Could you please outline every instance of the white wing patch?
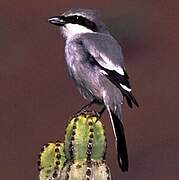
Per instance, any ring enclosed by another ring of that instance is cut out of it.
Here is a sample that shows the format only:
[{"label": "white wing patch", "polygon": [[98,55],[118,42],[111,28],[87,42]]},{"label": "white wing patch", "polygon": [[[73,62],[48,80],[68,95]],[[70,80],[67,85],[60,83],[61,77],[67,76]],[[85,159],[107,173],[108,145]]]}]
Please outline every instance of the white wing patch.
[{"label": "white wing patch", "polygon": [[101,73],[105,75],[108,75],[108,73],[103,70],[100,70]]},{"label": "white wing patch", "polygon": [[104,55],[105,54],[100,53],[101,58],[105,61],[104,62],[103,64],[100,60],[99,64],[100,64],[105,68],[109,70],[114,70],[120,74],[120,75],[124,75],[124,71],[121,66],[117,66],[112,63],[109,58]]},{"label": "white wing patch", "polygon": [[131,89],[124,85],[120,83],[120,86],[125,90],[129,92],[131,92]]}]

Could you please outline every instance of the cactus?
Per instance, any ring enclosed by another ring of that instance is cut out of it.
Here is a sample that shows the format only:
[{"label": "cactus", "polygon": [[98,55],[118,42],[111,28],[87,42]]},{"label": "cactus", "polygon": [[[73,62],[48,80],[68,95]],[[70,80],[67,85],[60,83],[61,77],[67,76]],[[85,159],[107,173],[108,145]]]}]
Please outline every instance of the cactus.
[{"label": "cactus", "polygon": [[[104,128],[96,113],[87,112],[74,117],[69,121],[66,130],[64,145],[61,143],[51,143],[47,146],[45,146],[40,157],[40,180],[75,180],[110,180],[111,178],[110,171],[105,162],[106,145],[106,141]],[[58,155],[56,149],[58,146]]]},{"label": "cactus", "polygon": [[40,180],[51,180],[60,177],[61,171],[64,165],[65,160],[66,162],[64,151],[64,147],[63,143],[59,143],[58,141],[55,143],[49,143],[45,145],[44,146],[41,151],[41,155],[40,153],[39,158],[38,164],[40,173],[39,178],[40,176]]}]

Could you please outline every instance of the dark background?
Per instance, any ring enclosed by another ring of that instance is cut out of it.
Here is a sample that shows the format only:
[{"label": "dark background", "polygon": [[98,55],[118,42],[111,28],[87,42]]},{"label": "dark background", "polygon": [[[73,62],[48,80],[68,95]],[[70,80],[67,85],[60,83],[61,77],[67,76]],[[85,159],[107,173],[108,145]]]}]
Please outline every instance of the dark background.
[{"label": "dark background", "polygon": [[0,122],[0,179],[7,180],[11,179],[16,180],[26,179],[27,180],[38,179],[38,174],[36,162],[38,154],[43,144],[56,139],[64,140],[63,139],[67,119],[82,106],[86,102],[79,94],[71,81],[67,75],[66,65],[64,59],[64,43],[58,32],[57,28],[48,24],[47,19],[48,17],[61,14],[64,10],[74,7],[96,8],[101,10],[104,21],[109,27],[117,39],[121,42],[125,56],[127,69],[131,78],[134,93],[140,103],[140,108],[129,109],[125,103],[124,108],[124,119],[130,162],[130,168],[128,173],[122,173],[117,164],[112,130],[107,112],[103,118],[106,126],[108,145],[107,162],[111,169],[114,180],[122,179],[127,180],[175,180],[179,179],[179,150],[178,133],[179,121],[178,117],[179,109],[178,95],[179,63],[179,1],[164,0],[125,0],[98,1],[94,0],[88,1],[65,1],[55,0],[51,1],[43,0],[36,1],[12,0],[10,1],[0,1]]}]

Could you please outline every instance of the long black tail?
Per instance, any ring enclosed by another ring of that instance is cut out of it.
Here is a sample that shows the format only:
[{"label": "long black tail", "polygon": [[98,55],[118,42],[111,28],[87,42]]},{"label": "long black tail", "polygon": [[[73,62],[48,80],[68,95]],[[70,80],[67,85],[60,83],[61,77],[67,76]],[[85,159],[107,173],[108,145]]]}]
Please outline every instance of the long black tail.
[{"label": "long black tail", "polygon": [[118,162],[120,167],[123,172],[126,171],[128,171],[128,156],[126,142],[125,137],[124,130],[122,122],[117,116],[117,115],[113,113],[111,109],[108,107],[107,106],[108,112],[109,112],[112,124],[114,133],[116,140],[116,145],[118,156]]}]

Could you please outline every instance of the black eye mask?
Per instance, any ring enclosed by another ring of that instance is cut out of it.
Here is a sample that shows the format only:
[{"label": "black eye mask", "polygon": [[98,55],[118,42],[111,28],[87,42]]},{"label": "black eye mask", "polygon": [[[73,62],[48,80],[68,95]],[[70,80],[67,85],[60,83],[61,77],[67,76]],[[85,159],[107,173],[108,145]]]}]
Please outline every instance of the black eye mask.
[{"label": "black eye mask", "polygon": [[95,32],[97,32],[97,27],[95,23],[91,21],[84,17],[76,15],[72,16],[65,17],[65,16],[63,17],[65,22],[68,23],[74,24],[78,24],[83,26]]}]

